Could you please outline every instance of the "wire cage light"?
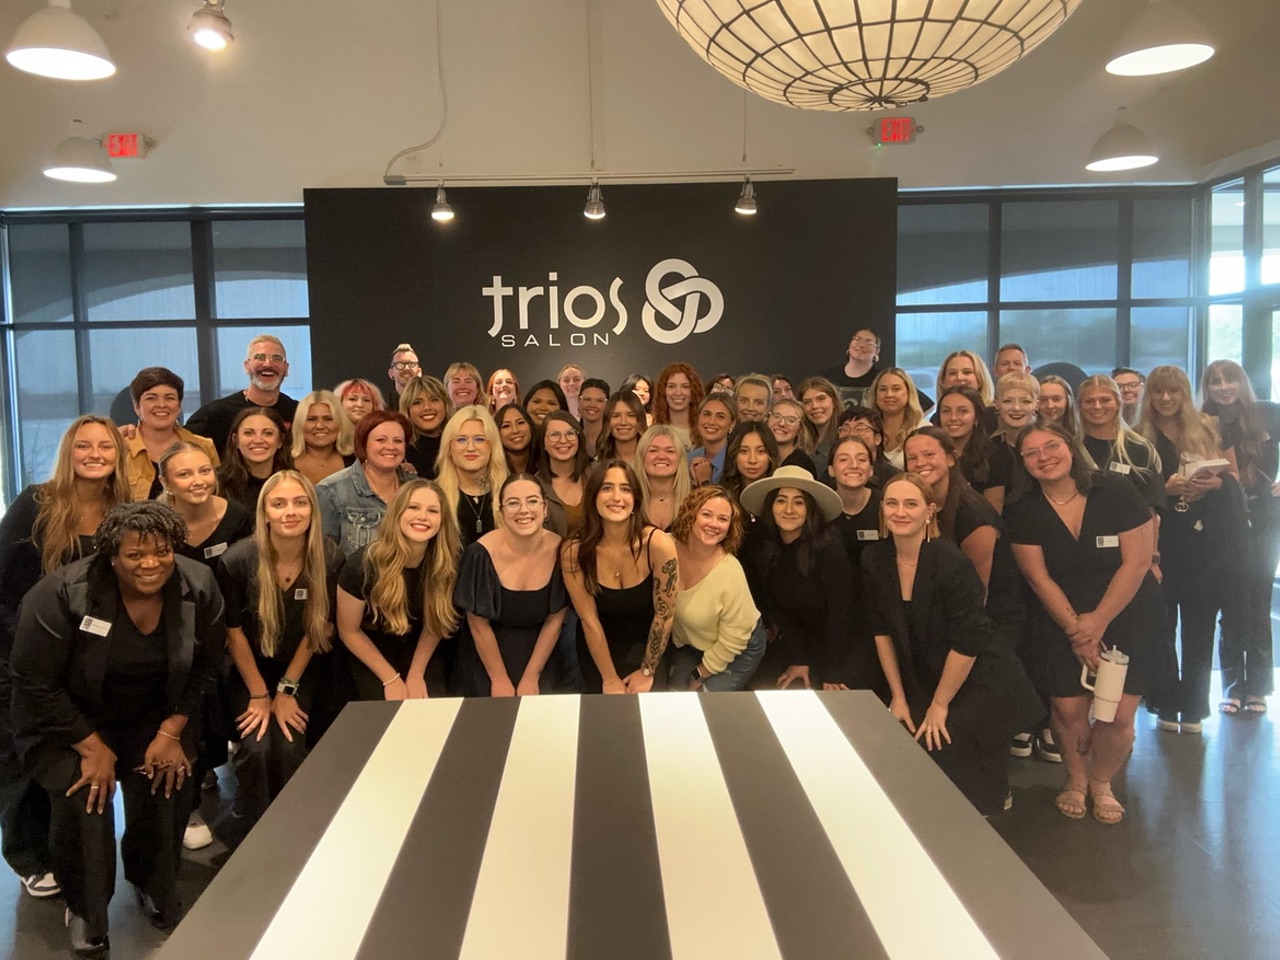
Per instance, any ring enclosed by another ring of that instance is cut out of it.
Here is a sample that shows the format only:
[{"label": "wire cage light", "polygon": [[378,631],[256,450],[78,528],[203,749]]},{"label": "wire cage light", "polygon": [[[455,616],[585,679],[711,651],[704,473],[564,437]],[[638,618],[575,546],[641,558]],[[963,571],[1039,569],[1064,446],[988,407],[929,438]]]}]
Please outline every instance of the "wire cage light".
[{"label": "wire cage light", "polygon": [[701,57],[735,83],[771,101],[809,110],[846,111],[889,109],[936,98],[977,84],[1010,66],[1050,36],[1080,4],[1081,0],[657,0],[668,20]]}]

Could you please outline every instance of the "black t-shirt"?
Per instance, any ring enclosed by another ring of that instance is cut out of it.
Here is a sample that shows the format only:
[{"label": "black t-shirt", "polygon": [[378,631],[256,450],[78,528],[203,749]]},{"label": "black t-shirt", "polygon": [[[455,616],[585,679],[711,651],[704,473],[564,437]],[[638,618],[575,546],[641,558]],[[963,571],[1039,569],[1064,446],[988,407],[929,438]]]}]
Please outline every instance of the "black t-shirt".
[{"label": "black t-shirt", "polygon": [[836,386],[845,408],[857,406],[871,406],[867,401],[870,388],[880,368],[874,365],[866,374],[858,377],[851,377],[844,371],[844,364],[826,371],[822,375]]},{"label": "black t-shirt", "polygon": [[1107,474],[1124,477],[1129,480],[1142,495],[1144,500],[1152,509],[1161,510],[1166,506],[1166,496],[1161,471],[1155,469],[1150,450],[1137,442],[1127,441],[1124,448],[1129,463],[1120,462],[1115,455],[1115,441],[1100,439],[1084,435],[1083,444],[1099,469]]},{"label": "black t-shirt", "polygon": [[226,510],[222,519],[205,540],[198,544],[187,543],[178,547],[176,552],[189,558],[203,563],[216,572],[220,558],[234,544],[252,535],[255,523],[253,513],[240,503],[234,500],[228,500]]},{"label": "black t-shirt", "polygon": [[371,578],[366,575],[365,562],[366,546],[357,550],[346,559],[338,578],[337,585],[350,595],[364,600],[366,604],[362,628],[371,641],[381,650],[385,645],[396,646],[406,642],[416,643],[424,623],[424,594],[420,567],[406,568],[402,573],[408,598],[408,631],[403,634],[392,633],[380,617],[375,624],[374,613],[369,600],[374,584]]},{"label": "black t-shirt", "polygon": [[[256,658],[274,660],[286,664],[291,661],[305,633],[304,611],[314,578],[305,571],[289,588],[283,589],[284,616],[280,638],[271,657],[267,658],[260,647],[261,629],[257,613],[258,601],[257,581],[258,561],[257,543],[252,540],[241,540],[224,553],[217,571],[219,585],[224,596],[227,628],[239,628],[245,633]],[[336,588],[343,561],[342,551],[332,541],[325,539],[325,570],[321,586],[329,592],[331,618],[336,607]]]},{"label": "black t-shirt", "polygon": [[[225,449],[232,423],[239,412],[248,407],[260,406],[249,401],[242,390],[230,395],[210,401],[198,409],[186,423],[186,427],[193,432],[211,439],[220,455]],[[281,416],[287,428],[291,426],[298,404],[296,400],[280,392],[272,408]]]},{"label": "black t-shirt", "polygon": [[419,477],[433,480],[436,476],[436,462],[441,443],[440,435],[433,437],[421,434],[417,439],[406,448],[405,460],[414,467]]}]

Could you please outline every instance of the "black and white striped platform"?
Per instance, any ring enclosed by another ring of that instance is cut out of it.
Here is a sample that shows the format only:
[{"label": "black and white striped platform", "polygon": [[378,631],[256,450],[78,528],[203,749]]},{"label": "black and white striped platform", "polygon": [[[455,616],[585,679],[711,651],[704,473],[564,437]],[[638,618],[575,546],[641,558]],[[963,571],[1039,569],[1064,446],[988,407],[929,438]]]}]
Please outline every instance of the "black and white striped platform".
[{"label": "black and white striped platform", "polygon": [[[683,960],[687,958],[929,960],[1106,960],[1093,942],[870,694],[790,692],[453,700],[352,704],[162,949],[160,960],[367,960],[408,957],[447,960]],[[1081,842],[1099,842],[1096,830],[1082,829]]]}]

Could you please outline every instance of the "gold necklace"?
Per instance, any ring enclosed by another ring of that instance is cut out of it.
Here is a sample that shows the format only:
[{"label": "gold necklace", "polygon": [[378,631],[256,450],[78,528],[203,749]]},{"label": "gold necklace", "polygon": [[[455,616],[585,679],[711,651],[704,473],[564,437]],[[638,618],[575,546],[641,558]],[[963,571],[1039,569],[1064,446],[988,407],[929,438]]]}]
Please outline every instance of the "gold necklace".
[{"label": "gold necklace", "polygon": [[1081,494],[1077,488],[1069,497],[1064,500],[1058,500],[1046,492],[1045,495],[1050,501],[1059,506],[1064,506],[1072,502],[1077,497]]}]

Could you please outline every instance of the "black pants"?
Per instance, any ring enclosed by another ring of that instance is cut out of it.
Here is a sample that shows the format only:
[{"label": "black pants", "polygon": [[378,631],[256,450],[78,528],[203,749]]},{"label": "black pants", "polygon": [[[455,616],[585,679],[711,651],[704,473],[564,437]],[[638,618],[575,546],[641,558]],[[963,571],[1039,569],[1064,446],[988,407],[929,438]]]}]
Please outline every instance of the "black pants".
[{"label": "black pants", "polygon": [[[35,777],[47,792],[52,811],[50,841],[54,872],[71,911],[85,920],[90,938],[108,935],[108,906],[115,890],[116,856],[114,809],[109,803],[103,814],[85,812],[89,787],[82,787],[69,798],[65,792],[80,778],[80,757],[70,748],[51,747],[37,753],[33,766]],[[200,784],[189,780],[167,800],[162,789],[152,795],[150,780],[135,771],[155,733],[157,723],[120,730],[97,731],[117,755],[116,774],[123,800],[126,824],[120,850],[127,881],[149,895],[162,913],[174,917],[181,911],[175,887],[184,830]]]},{"label": "black pants", "polygon": [[943,745],[940,750],[929,751],[931,758],[982,815],[991,816],[1002,812],[1009,789],[1008,775],[1009,749],[1007,740],[993,745],[982,745],[961,741],[958,737],[955,743]]},{"label": "black pants", "polygon": [[1209,694],[1216,620],[1221,613],[1224,633],[1243,632],[1245,604],[1243,584],[1236,571],[1202,556],[1186,556],[1163,567],[1164,581],[1162,585],[1168,618],[1168,647],[1175,646],[1174,629],[1178,630],[1180,656],[1174,661],[1181,667],[1151,699],[1159,714],[1171,720],[1178,714],[1183,721],[1199,720],[1210,715]]},{"label": "black pants", "polygon": [[[255,824],[304,761],[308,751],[306,733],[291,731],[292,741],[286,738],[275,718],[271,716],[265,733],[260,740],[256,734],[240,738],[240,746],[233,759],[238,785],[233,811],[239,820],[237,825],[245,832]],[[249,705],[249,691],[237,671],[229,680],[229,704],[232,718],[238,717]],[[258,668],[268,689],[274,697],[276,687],[288,664],[259,659]],[[305,674],[296,697],[303,712],[311,713],[314,687],[309,676]]]},{"label": "black pants", "polygon": [[52,856],[49,850],[49,837],[51,814],[49,799],[44,789],[35,782],[19,760],[14,746],[10,715],[11,685],[7,655],[0,663],[0,841],[3,858],[19,876],[42,875],[52,869]]},{"label": "black pants", "polygon": [[1267,696],[1273,692],[1273,643],[1271,619],[1271,602],[1276,569],[1280,559],[1280,516],[1269,520],[1259,519],[1251,526],[1241,547],[1246,551],[1246,570],[1242,585],[1244,612],[1240,617],[1223,616],[1219,653],[1223,674],[1223,690],[1226,697],[1242,700],[1250,696]]}]

